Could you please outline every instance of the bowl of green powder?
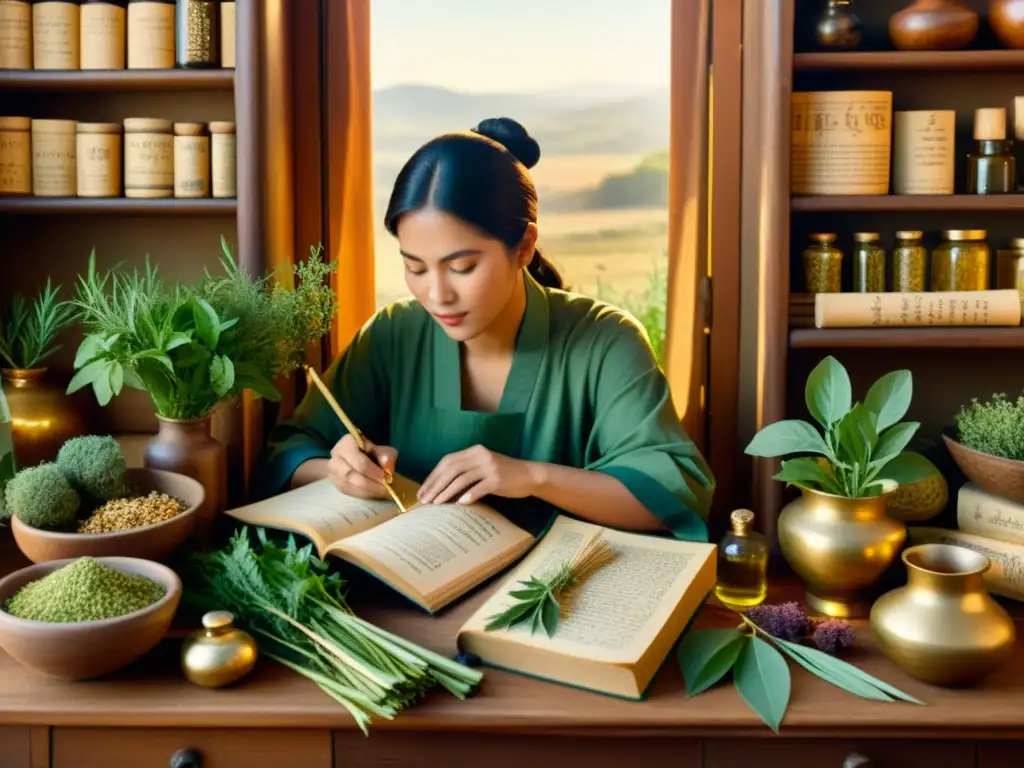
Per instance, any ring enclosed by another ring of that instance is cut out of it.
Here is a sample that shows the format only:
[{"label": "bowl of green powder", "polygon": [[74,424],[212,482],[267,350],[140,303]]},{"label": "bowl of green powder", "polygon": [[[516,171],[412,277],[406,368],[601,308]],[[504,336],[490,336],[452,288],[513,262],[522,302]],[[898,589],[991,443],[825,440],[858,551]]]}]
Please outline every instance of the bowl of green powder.
[{"label": "bowl of green powder", "polygon": [[0,647],[18,662],[44,675],[65,680],[81,680],[105,675],[129,664],[155,647],[166,634],[180,602],[182,584],[174,571],[158,563],[136,558],[116,557],[102,558],[82,557],[36,564],[19,570],[0,580]]}]

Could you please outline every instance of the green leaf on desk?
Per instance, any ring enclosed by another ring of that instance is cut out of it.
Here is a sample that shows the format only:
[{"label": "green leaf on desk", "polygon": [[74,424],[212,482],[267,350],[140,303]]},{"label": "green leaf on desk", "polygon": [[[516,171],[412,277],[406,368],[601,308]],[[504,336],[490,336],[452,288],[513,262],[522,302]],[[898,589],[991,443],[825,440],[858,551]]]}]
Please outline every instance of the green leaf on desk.
[{"label": "green leaf on desk", "polygon": [[783,655],[775,648],[755,635],[746,638],[735,665],[733,678],[735,687],[743,700],[760,716],[763,721],[777,733],[789,702],[791,687],[790,672]]},{"label": "green leaf on desk", "polygon": [[694,696],[716,684],[734,665],[743,647],[746,637],[742,631],[735,629],[705,629],[689,631],[680,641],[677,651],[677,658],[684,678],[688,698]]},{"label": "green leaf on desk", "polygon": [[925,703],[876,678],[851,664],[812,648],[776,638],[775,642],[789,655],[808,670],[827,682],[856,695],[869,699],[881,701],[892,701],[899,699],[909,703],[922,704]]}]

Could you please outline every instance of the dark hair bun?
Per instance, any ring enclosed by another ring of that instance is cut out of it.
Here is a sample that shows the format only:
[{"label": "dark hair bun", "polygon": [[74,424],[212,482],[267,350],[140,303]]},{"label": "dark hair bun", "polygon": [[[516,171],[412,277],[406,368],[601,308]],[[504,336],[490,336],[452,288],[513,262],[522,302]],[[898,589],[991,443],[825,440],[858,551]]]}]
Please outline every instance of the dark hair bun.
[{"label": "dark hair bun", "polygon": [[532,168],[538,161],[541,155],[539,144],[530,136],[522,125],[513,119],[505,117],[485,119],[472,130],[503,145],[521,163],[528,168]]}]

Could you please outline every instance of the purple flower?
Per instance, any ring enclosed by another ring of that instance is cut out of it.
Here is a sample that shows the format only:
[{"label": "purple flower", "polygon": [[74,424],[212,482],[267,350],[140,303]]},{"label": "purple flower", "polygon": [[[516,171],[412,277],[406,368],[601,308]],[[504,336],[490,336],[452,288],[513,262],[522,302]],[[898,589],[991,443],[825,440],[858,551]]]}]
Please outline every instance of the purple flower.
[{"label": "purple flower", "polygon": [[828,654],[836,654],[839,650],[851,647],[854,641],[854,629],[846,622],[839,619],[825,619],[815,624],[812,639],[817,649]]},{"label": "purple flower", "polygon": [[794,642],[799,641],[806,634],[808,621],[806,616],[797,602],[787,602],[782,604],[770,605],[761,605],[750,608],[745,615],[767,633],[778,638]]}]

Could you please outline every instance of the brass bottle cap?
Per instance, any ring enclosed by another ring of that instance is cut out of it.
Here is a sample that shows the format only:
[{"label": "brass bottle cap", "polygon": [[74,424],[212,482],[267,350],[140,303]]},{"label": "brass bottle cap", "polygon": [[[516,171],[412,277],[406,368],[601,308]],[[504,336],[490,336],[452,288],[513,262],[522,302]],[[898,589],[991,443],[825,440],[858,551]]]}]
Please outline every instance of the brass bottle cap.
[{"label": "brass bottle cap", "polygon": [[896,239],[901,240],[912,240],[921,239],[923,236],[923,231],[913,230],[908,230],[904,231],[897,231],[895,234]]},{"label": "brass bottle cap", "polygon": [[942,234],[944,239],[962,241],[973,241],[984,240],[986,236],[986,230],[944,230]]},{"label": "brass bottle cap", "polygon": [[752,511],[748,509],[737,509],[731,513],[730,518],[732,525],[733,531],[738,534],[744,534],[754,519],[754,515]]},{"label": "brass bottle cap", "polygon": [[222,610],[206,612],[202,618],[202,624],[207,629],[224,629],[232,626],[234,619],[233,614],[228,611]]},{"label": "brass bottle cap", "polygon": [[823,243],[829,243],[833,242],[836,238],[836,233],[811,233],[809,236],[811,239]]},{"label": "brass bottle cap", "polygon": [[873,242],[878,240],[880,236],[879,233],[871,232],[856,232],[853,236],[856,242],[868,243]]}]

